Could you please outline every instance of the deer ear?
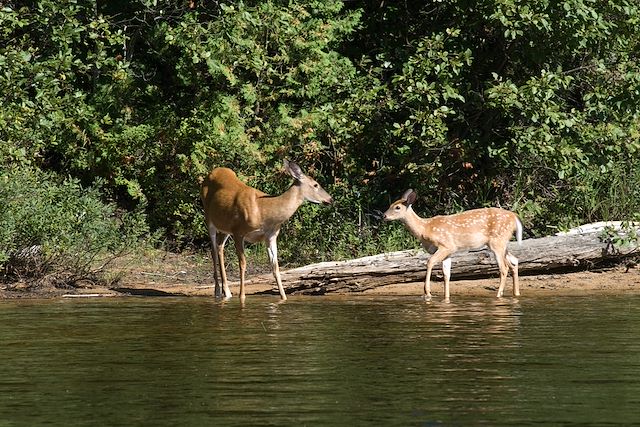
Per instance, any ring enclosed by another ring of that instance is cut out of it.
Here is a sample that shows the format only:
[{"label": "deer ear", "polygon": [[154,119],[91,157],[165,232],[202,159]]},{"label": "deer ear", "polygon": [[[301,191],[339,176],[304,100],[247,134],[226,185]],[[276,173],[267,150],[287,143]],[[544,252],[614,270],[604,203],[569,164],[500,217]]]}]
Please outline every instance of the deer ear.
[{"label": "deer ear", "polygon": [[288,161],[287,159],[284,159],[284,166],[287,173],[295,179],[297,180],[301,180],[304,176],[304,174],[301,169],[296,163]]},{"label": "deer ear", "polygon": [[403,194],[402,198],[407,206],[411,205],[416,202],[417,197],[417,193],[412,189],[409,189]]}]

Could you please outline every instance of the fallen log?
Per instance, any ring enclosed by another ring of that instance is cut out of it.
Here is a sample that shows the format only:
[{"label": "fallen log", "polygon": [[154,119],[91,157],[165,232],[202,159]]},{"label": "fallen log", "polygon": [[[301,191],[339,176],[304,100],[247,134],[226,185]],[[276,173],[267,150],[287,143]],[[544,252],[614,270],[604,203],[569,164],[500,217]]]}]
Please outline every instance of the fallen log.
[{"label": "fallen log", "polygon": [[[285,290],[290,294],[324,294],[338,291],[345,292],[360,292],[384,285],[425,281],[426,263],[430,255],[422,250],[405,250],[344,261],[318,263],[288,270],[281,272]],[[603,238],[603,234],[598,232],[582,234],[567,234],[523,240],[520,247],[515,241],[509,244],[508,250],[519,259],[519,273],[525,275],[584,269],[592,268],[605,262],[640,254],[640,248],[637,243],[624,246],[614,245],[611,239]],[[499,277],[498,269],[492,253],[487,249],[456,253],[452,258],[452,280],[470,278]],[[251,279],[248,284],[267,284],[273,282],[273,276],[266,274]],[[441,278],[441,265],[434,268],[436,276]]]}]

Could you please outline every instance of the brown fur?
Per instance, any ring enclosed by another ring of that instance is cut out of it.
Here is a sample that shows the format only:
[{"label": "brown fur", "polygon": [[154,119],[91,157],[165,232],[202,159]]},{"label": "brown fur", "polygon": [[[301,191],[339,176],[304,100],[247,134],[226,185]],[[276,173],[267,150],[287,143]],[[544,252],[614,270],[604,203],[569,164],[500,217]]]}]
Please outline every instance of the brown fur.
[{"label": "brown fur", "polygon": [[226,298],[231,296],[228,286],[224,264],[224,245],[229,235],[233,237],[240,264],[240,297],[243,301],[245,297],[244,280],[246,265],[243,242],[267,241],[269,255],[273,271],[282,300],[286,298],[280,277],[277,256],[277,239],[282,223],[292,216],[305,199],[315,203],[332,203],[331,196],[314,180],[305,175],[296,164],[285,160],[285,170],[295,179],[295,183],[289,189],[279,196],[270,196],[243,183],[231,169],[221,167],[213,170],[203,182],[201,188],[201,197],[204,208],[205,218],[212,243],[212,252],[216,296],[220,296],[221,292],[218,281],[218,269],[221,277]]}]

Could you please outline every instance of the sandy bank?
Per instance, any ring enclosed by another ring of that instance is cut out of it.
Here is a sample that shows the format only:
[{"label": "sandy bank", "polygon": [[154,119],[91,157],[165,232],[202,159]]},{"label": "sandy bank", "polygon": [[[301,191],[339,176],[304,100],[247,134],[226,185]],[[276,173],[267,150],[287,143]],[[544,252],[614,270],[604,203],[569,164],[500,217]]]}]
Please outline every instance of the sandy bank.
[{"label": "sandy bank", "polygon": [[[143,264],[124,265],[120,267],[120,279],[112,286],[102,286],[87,282],[76,288],[61,289],[47,286],[34,287],[24,284],[3,285],[0,289],[0,298],[51,298],[81,296],[116,296],[129,295],[160,296],[213,296],[213,277],[209,264],[200,258],[171,254],[166,255]],[[552,295],[573,295],[597,293],[602,294],[640,293],[640,267],[630,263],[613,267],[560,274],[546,274],[520,277],[522,297]],[[457,280],[453,277],[451,283],[451,297],[458,295],[472,295],[484,298],[494,298],[497,291],[498,281],[497,270],[495,277],[473,280]],[[348,294],[354,297],[360,295],[422,295],[423,282],[382,285],[364,292]],[[247,295],[272,294],[274,300],[278,298],[274,280],[271,284],[247,284]],[[443,283],[439,278],[432,282],[432,293],[436,299],[441,298],[443,293]],[[508,278],[505,294],[507,298],[511,296],[511,278]],[[238,294],[239,286],[237,282],[232,282],[231,290],[234,295]],[[248,275],[249,280],[258,273],[250,271]]]}]

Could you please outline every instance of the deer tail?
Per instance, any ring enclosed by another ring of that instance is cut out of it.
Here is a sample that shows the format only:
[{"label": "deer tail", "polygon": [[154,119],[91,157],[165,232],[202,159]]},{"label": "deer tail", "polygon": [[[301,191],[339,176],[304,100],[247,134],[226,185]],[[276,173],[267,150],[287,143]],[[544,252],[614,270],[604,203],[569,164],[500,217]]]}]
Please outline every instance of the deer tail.
[{"label": "deer tail", "polygon": [[516,216],[516,238],[519,246],[520,244],[521,246],[522,242],[523,226],[521,221],[519,217]]}]

